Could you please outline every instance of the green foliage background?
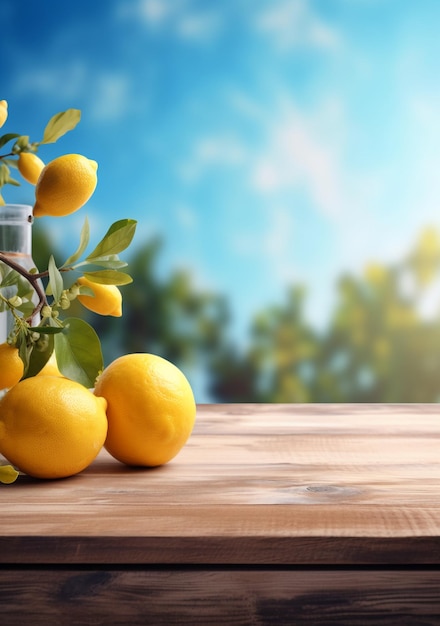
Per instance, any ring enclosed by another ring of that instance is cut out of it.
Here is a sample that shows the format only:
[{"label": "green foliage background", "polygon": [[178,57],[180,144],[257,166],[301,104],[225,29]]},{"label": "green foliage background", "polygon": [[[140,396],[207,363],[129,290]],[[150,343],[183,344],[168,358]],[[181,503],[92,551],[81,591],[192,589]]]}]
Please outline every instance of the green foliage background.
[{"label": "green foliage background", "polygon": [[[249,320],[249,333],[246,343],[239,348],[231,338],[232,305],[223,294],[198,290],[189,272],[176,271],[163,280],[159,279],[156,265],[161,253],[161,240],[154,239],[137,246],[127,259],[133,283],[123,287],[123,318],[109,318],[87,313],[81,307],[72,313],[87,318],[101,337],[105,363],[124,353],[140,351],[153,352],[171,360],[187,372],[197,368],[203,372],[211,402],[438,402],[440,398],[440,301],[428,316],[423,313],[423,302],[435,295],[440,283],[440,235],[433,229],[426,229],[415,242],[412,250],[396,264],[387,266],[378,261],[369,265],[361,275],[347,274],[340,277],[336,287],[335,304],[324,330],[317,331],[306,317],[307,287],[299,284],[290,285],[277,303],[268,305]],[[34,236],[34,261],[47,258],[48,238],[36,225]]]}]

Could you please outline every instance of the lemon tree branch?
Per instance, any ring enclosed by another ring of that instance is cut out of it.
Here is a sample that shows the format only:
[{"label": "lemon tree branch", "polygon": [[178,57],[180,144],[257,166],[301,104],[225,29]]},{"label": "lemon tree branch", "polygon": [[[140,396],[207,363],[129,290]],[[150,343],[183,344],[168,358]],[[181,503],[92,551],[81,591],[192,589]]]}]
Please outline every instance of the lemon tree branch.
[{"label": "lemon tree branch", "polygon": [[39,301],[27,320],[29,322],[36,316],[47,303],[47,299],[44,291],[39,281],[40,277],[47,275],[47,272],[41,273],[33,273],[29,272],[20,265],[11,260],[7,255],[0,251],[0,261],[15,271],[27,280],[35,291],[38,297]]}]

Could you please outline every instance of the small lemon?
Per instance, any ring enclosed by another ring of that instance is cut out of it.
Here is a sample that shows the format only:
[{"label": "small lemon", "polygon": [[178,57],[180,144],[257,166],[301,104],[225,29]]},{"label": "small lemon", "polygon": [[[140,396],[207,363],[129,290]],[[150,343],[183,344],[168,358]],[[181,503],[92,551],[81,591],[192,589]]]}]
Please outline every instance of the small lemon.
[{"label": "small lemon", "polygon": [[70,214],[81,208],[91,197],[97,185],[97,173],[98,163],[78,154],[66,154],[51,161],[43,168],[36,184],[35,193],[36,200],[33,211],[34,217],[49,216],[58,217]]},{"label": "small lemon", "polygon": [[188,439],[192,431],[196,415],[196,406],[192,390],[188,381],[180,369],[168,361],[156,355],[143,353],[122,355],[107,366],[97,380],[94,392],[97,396],[103,396],[107,401],[108,432],[105,447],[110,454],[123,463],[136,466],[156,466],[166,463],[176,456]]},{"label": "small lemon", "polygon": [[22,378],[24,371],[24,365],[19,355],[19,352],[17,348],[5,342],[5,343],[0,344],[0,389],[13,387]]},{"label": "small lemon", "polygon": [[36,184],[41,173],[45,165],[43,161],[35,154],[30,152],[21,152],[18,157],[17,164],[18,169],[21,175],[25,180],[34,185]]},{"label": "small lemon", "polygon": [[1,100],[0,103],[0,127],[2,127],[6,121],[8,116],[8,105],[6,100]]},{"label": "small lemon", "polygon": [[79,285],[86,286],[93,290],[95,296],[85,295],[78,295],[78,299],[82,305],[91,311],[103,315],[108,315],[118,317],[122,316],[122,295],[119,289],[114,285],[106,285],[93,282],[84,277],[80,277],[77,281]]},{"label": "small lemon", "polygon": [[0,453],[13,465],[23,472],[33,477],[50,479],[70,476],[82,471],[95,459],[102,447],[107,434],[106,402],[104,398],[98,398],[89,390],[78,383],[65,378],[50,376],[40,377],[36,376],[22,380],[6,393],[0,401]]}]

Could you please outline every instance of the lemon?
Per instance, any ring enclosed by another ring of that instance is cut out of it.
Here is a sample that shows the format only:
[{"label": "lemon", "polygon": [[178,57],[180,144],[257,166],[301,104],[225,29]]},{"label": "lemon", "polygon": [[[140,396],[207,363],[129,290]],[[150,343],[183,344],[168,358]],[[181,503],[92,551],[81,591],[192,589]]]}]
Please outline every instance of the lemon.
[{"label": "lemon", "polygon": [[0,401],[0,453],[13,465],[23,472],[33,477],[50,479],[70,476],[82,471],[95,459],[102,447],[107,433],[106,402],[104,398],[98,398],[89,390],[78,383],[65,378],[49,376],[43,377],[36,376],[22,380],[6,393]]},{"label": "lemon", "polygon": [[43,367],[36,375],[39,376],[57,376],[61,377],[64,375],[59,371],[58,367],[55,353],[54,350],[46,363]]},{"label": "lemon", "polygon": [[6,100],[1,100],[0,103],[0,127],[2,127],[6,121],[8,116],[8,105]]},{"label": "lemon", "polygon": [[41,173],[45,165],[43,161],[35,154],[28,152],[21,152],[18,157],[17,164],[18,169],[21,175],[25,180],[34,185],[36,184]]},{"label": "lemon", "polygon": [[33,212],[34,216],[39,217],[47,215],[57,217],[68,215],[78,210],[89,200],[97,185],[97,170],[98,166],[96,162],[78,154],[67,154],[54,159],[43,168],[36,184],[35,193],[36,200]]},{"label": "lemon", "polygon": [[13,387],[22,378],[24,371],[24,365],[19,355],[19,352],[17,348],[5,342],[5,343],[0,344],[0,389]]},{"label": "lemon", "polygon": [[192,390],[188,381],[180,369],[165,359],[156,355],[143,353],[122,355],[107,366],[97,380],[94,392],[98,396],[103,396],[107,401],[108,432],[105,447],[112,456],[126,464],[136,466],[156,466],[166,463],[176,456],[188,439],[192,431],[196,415],[196,406]]},{"label": "lemon", "polygon": [[84,277],[80,277],[77,281],[79,285],[86,286],[92,289],[95,295],[94,296],[84,295],[78,295],[78,299],[82,305],[93,312],[103,315],[108,315],[118,317],[122,316],[122,296],[120,290],[114,285],[106,285],[93,282]]}]

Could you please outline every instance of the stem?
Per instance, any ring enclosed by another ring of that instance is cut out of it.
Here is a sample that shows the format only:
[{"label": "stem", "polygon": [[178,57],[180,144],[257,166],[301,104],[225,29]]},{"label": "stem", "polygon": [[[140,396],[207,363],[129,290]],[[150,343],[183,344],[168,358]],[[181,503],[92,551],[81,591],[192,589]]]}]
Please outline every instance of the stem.
[{"label": "stem", "polygon": [[0,261],[4,263],[23,277],[28,281],[37,294],[39,301],[26,321],[30,323],[35,315],[39,313],[43,307],[48,304],[45,293],[39,282],[40,278],[48,275],[48,272],[38,273],[32,274],[26,270],[21,266],[13,261],[6,255],[2,252],[0,252]]}]

